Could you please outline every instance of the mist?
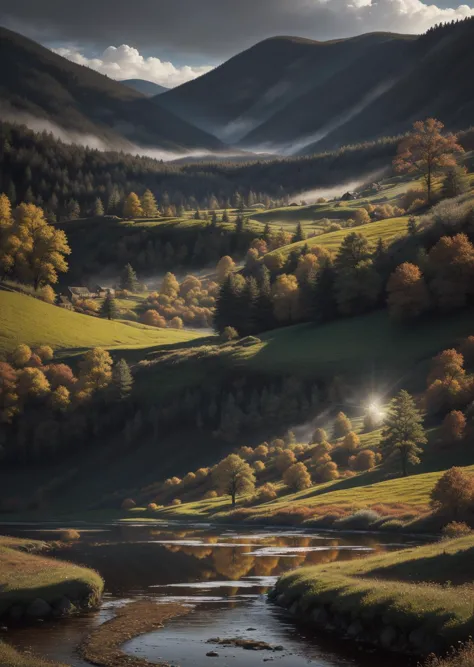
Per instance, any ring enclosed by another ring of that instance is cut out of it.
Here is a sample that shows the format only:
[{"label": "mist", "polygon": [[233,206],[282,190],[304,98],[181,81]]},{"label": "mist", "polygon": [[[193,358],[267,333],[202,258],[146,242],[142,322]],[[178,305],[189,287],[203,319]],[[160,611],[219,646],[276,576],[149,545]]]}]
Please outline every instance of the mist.
[{"label": "mist", "polygon": [[304,201],[308,204],[312,204],[317,203],[318,198],[332,199],[340,197],[345,193],[349,191],[356,191],[365,184],[371,182],[376,182],[389,172],[389,167],[370,172],[357,179],[347,180],[333,186],[324,186],[304,191],[292,197],[297,201]]}]

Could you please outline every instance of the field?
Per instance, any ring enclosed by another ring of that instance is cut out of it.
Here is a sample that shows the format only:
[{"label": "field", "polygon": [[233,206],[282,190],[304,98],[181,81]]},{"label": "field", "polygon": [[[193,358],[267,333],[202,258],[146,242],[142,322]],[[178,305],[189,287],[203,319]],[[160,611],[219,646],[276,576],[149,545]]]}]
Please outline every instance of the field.
[{"label": "field", "polygon": [[50,604],[66,596],[71,600],[89,600],[96,602],[102,594],[103,584],[101,577],[95,572],[66,562],[27,553],[16,548],[12,548],[10,543],[0,541],[0,615],[4,614],[12,605],[22,605],[26,606],[34,600],[40,598]]},{"label": "field", "polygon": [[195,331],[181,331],[170,329],[159,329],[135,323],[126,323],[118,321],[109,321],[80,314],[47,304],[31,297],[15,292],[0,290],[0,352],[9,352],[22,342],[34,347],[46,343],[58,351],[80,351],[99,346],[112,350],[119,349],[143,348],[180,343],[199,338],[199,333]]},{"label": "field", "polygon": [[284,606],[291,606],[295,601],[308,616],[315,609],[314,617],[316,624],[324,604],[325,614],[329,615],[328,622],[338,624],[343,617],[350,618],[354,624],[349,631],[353,636],[373,640],[386,648],[412,650],[419,654],[445,650],[458,641],[466,641],[474,629],[472,606],[474,590],[472,583],[472,560],[474,556],[474,537],[471,536],[347,562],[303,568],[284,575],[277,584],[275,594],[284,594]]}]

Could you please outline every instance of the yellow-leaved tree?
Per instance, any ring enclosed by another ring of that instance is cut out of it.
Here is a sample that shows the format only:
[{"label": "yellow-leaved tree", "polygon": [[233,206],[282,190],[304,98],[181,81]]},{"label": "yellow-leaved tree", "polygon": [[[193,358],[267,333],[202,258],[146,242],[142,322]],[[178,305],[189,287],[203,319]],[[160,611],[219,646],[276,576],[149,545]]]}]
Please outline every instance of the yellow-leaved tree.
[{"label": "yellow-leaved tree", "polygon": [[213,477],[216,488],[223,493],[231,496],[232,502],[232,506],[235,506],[237,494],[249,493],[254,491],[255,485],[255,474],[248,462],[247,462],[239,456],[235,454],[231,454],[217,464],[213,471]]},{"label": "yellow-leaved tree", "polygon": [[132,192],[127,196],[125,201],[123,214],[125,218],[134,218],[143,216],[143,211],[141,203],[139,198],[136,193]]},{"label": "yellow-leaved tree", "polygon": [[0,197],[0,271],[3,273],[8,273],[13,266],[14,261],[10,240],[10,236],[13,225],[13,221],[10,201],[5,194],[1,194]]},{"label": "yellow-leaved tree", "polygon": [[94,348],[85,354],[79,365],[78,393],[80,394],[79,398],[84,398],[98,390],[104,389],[111,383],[113,362],[109,353],[105,350],[101,348]]},{"label": "yellow-leaved tree", "polygon": [[13,259],[12,265],[18,278],[27,283],[32,283],[36,291],[41,285],[58,282],[58,272],[67,272],[68,266],[65,258],[71,251],[68,245],[66,234],[48,223],[44,217],[43,209],[34,205],[22,203],[16,209],[14,213],[14,223],[8,238],[8,252]]}]

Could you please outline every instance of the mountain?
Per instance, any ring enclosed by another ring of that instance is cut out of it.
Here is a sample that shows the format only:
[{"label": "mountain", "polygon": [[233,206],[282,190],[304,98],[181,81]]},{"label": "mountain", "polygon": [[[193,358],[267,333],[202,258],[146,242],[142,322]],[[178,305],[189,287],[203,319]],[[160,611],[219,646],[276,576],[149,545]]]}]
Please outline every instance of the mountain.
[{"label": "mountain", "polygon": [[170,89],[150,81],[141,79],[129,79],[127,80],[122,80],[121,83],[146,96],[151,97],[159,95],[164,92]]},{"label": "mountain", "polygon": [[77,134],[98,138],[109,145],[132,149],[134,144],[177,151],[189,149],[201,149],[218,150],[223,147],[219,140],[178,117],[142,94],[89,68],[75,64],[19,34],[0,27],[0,118],[19,121],[35,127],[49,127],[49,122],[68,132],[77,139]]},{"label": "mountain", "polygon": [[474,51],[471,46],[474,35],[474,19],[467,19],[459,23],[440,26],[421,36],[384,33],[373,33],[351,38],[322,42],[286,37],[268,38],[205,75],[159,96],[159,105],[240,148],[288,153],[312,153],[406,131],[415,119],[433,115],[439,117],[449,128],[458,129],[471,125],[474,108],[474,89],[469,83],[474,65]]}]

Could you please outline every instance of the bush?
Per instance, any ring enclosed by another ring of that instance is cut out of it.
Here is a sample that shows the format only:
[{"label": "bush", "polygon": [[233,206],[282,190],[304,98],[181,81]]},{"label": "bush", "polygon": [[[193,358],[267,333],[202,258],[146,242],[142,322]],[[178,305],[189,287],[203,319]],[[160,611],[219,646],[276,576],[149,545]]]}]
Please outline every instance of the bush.
[{"label": "bush", "polygon": [[222,341],[227,342],[238,339],[239,335],[236,329],[230,326],[227,326],[222,333],[221,336]]},{"label": "bush", "polygon": [[297,491],[312,487],[312,482],[311,477],[305,465],[300,462],[292,465],[283,472],[283,480],[285,484],[289,489]]},{"label": "bush", "polygon": [[435,485],[431,493],[431,503],[434,509],[442,514],[446,514],[455,518],[472,507],[474,496],[474,479],[472,476],[465,474],[461,468],[454,467],[445,472]]},{"label": "bush", "polygon": [[128,498],[124,500],[121,505],[121,509],[126,510],[130,510],[136,507],[136,504],[134,500],[130,498]]},{"label": "bush", "polygon": [[350,421],[346,415],[342,412],[339,412],[335,419],[334,428],[334,438],[341,438],[347,435],[352,430],[352,426]]},{"label": "bush", "polygon": [[373,524],[380,520],[380,515],[373,510],[367,509],[360,510],[348,516],[336,520],[334,524],[337,528],[343,529],[366,530],[373,526]]},{"label": "bush", "polygon": [[262,503],[269,502],[277,498],[277,491],[275,485],[268,483],[259,488],[254,498],[256,503]]},{"label": "bush", "polygon": [[218,497],[218,494],[216,490],[210,490],[206,492],[203,497],[205,499],[213,499]]},{"label": "bush", "polygon": [[397,532],[402,530],[405,526],[404,522],[398,519],[391,519],[380,524],[377,529],[389,532]]},{"label": "bush", "polygon": [[42,362],[48,362],[52,360],[54,356],[54,352],[52,348],[48,345],[44,345],[39,347],[34,350],[35,354],[39,357]]},{"label": "bush", "polygon": [[182,503],[181,499],[177,498],[175,498],[171,503],[172,506],[178,506],[182,504]]},{"label": "bush", "polygon": [[80,539],[80,533],[76,530],[72,529],[68,529],[66,530],[62,530],[60,533],[60,537],[61,541],[66,542],[71,542],[76,541]]},{"label": "bush", "polygon": [[343,442],[343,446],[348,452],[352,452],[356,451],[360,444],[360,440],[356,433],[351,430],[344,438]]},{"label": "bush", "polygon": [[462,439],[465,433],[466,419],[462,411],[457,410],[453,410],[444,418],[441,429],[443,439],[446,443],[451,444]]},{"label": "bush", "polygon": [[332,461],[329,461],[320,466],[316,469],[315,476],[317,481],[321,483],[327,482],[335,480],[339,478],[338,465]]},{"label": "bush", "polygon": [[256,473],[260,473],[264,471],[265,469],[265,463],[262,461],[258,460],[253,463],[253,467]]},{"label": "bush", "polygon": [[153,512],[157,510],[158,509],[158,505],[155,503],[149,503],[147,507],[147,510],[151,512]]},{"label": "bush", "polygon": [[374,452],[370,450],[362,450],[355,456],[351,457],[349,462],[352,469],[358,471],[366,471],[371,469],[375,467],[376,463],[376,458]]},{"label": "bush", "polygon": [[448,538],[452,538],[461,537],[467,535],[472,534],[473,530],[471,528],[467,523],[463,522],[453,521],[443,527],[442,532],[443,537]]},{"label": "bush", "polygon": [[277,455],[275,463],[277,468],[280,472],[284,472],[286,470],[291,466],[296,463],[296,457],[293,451],[289,449],[286,449]]},{"label": "bush", "polygon": [[327,442],[327,435],[326,431],[322,428],[316,428],[312,435],[311,444],[319,444],[325,442]]}]

